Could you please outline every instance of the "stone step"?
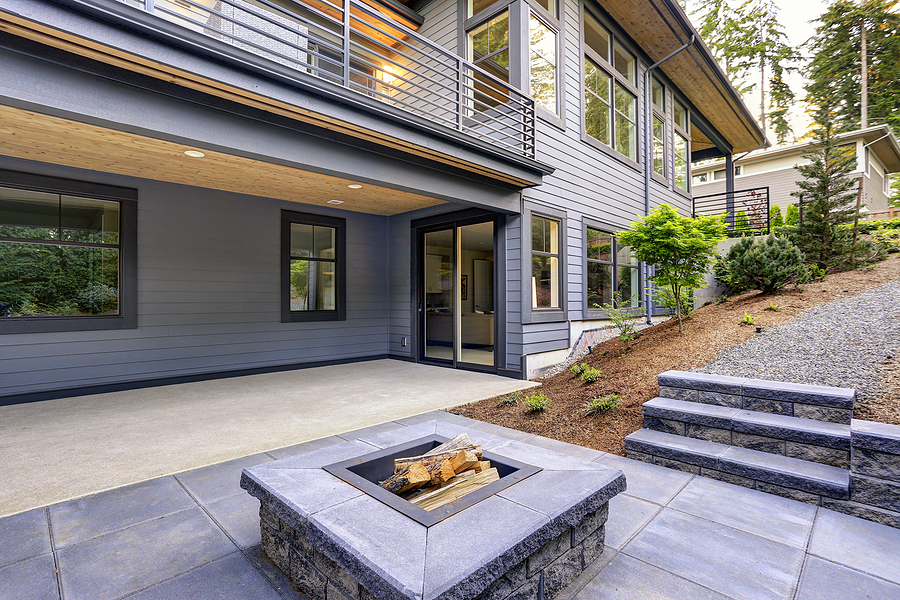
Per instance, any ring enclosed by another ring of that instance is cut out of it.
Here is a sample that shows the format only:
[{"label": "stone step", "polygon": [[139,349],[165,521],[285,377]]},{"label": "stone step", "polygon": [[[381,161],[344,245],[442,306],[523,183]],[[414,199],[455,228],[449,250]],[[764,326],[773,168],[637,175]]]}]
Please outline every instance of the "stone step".
[{"label": "stone step", "polygon": [[625,449],[628,457],[699,474],[735,482],[762,490],[817,503],[824,497],[845,500],[849,498],[850,475],[848,470],[798,459],[650,430],[642,429],[631,434],[625,438]]},{"label": "stone step", "polygon": [[659,396],[668,398],[796,417],[845,424],[850,424],[856,392],[852,389],[743,378],[673,370],[658,374]]},{"label": "stone step", "polygon": [[655,398],[643,405],[644,427],[649,429],[806,460],[843,468],[849,468],[850,452],[850,426],[841,424],[759,412],[667,398]]}]

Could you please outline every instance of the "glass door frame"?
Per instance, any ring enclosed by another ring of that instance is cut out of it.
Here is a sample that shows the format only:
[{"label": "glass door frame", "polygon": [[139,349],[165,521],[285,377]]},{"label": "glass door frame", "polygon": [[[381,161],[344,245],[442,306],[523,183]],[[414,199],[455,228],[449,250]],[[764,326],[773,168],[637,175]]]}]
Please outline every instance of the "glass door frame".
[{"label": "glass door frame", "polygon": [[[499,215],[492,213],[485,213],[479,216],[467,216],[414,228],[416,272],[414,294],[414,308],[416,324],[416,346],[414,358],[417,362],[483,372],[497,373],[499,356],[499,326],[498,311],[506,309],[499,306],[499,280],[501,276],[498,255],[499,228],[501,224]],[[459,229],[465,226],[492,222],[493,228],[492,251],[494,256],[493,265],[493,297],[494,301],[493,336],[493,365],[487,365],[460,361],[457,350],[459,342],[461,314],[459,300],[459,287],[460,275],[458,250],[459,242]],[[453,323],[452,332],[452,359],[443,359],[425,356],[425,321],[426,317],[425,304],[425,269],[426,265],[425,238],[426,234],[450,229],[452,236]]]}]

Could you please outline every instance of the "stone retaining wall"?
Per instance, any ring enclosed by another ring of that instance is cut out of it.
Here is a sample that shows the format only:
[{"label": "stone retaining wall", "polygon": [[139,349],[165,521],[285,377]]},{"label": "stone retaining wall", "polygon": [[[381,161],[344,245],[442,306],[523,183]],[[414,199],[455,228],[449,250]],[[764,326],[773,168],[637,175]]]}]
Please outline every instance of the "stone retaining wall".
[{"label": "stone retaining wall", "polygon": [[832,508],[845,513],[900,528],[900,426],[858,420],[854,420],[851,425],[850,500]]}]

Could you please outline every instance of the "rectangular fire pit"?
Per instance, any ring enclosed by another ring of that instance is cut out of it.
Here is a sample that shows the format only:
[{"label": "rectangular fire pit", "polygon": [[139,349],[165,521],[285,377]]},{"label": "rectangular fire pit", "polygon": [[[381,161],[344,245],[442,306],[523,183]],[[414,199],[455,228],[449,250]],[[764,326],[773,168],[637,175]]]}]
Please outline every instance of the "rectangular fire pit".
[{"label": "rectangular fire pit", "polygon": [[[625,478],[621,471],[511,439],[466,428],[456,416],[453,421],[438,419],[352,439],[244,470],[240,485],[260,501],[262,545],[267,554],[309,598],[367,600],[371,598],[433,600],[525,598],[550,600],[602,553],[608,500],[625,489]],[[373,484],[391,473],[394,458],[421,453],[462,432],[484,448],[484,457],[498,468],[501,479],[447,506],[427,512]]]}]

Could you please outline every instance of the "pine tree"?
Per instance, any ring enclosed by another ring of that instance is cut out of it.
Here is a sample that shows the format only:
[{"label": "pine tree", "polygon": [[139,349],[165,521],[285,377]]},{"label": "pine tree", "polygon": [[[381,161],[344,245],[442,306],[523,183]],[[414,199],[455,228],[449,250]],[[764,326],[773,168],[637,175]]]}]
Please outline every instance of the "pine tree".
[{"label": "pine tree", "polygon": [[812,58],[804,73],[809,81],[806,87],[808,101],[813,107],[834,103],[834,125],[841,131],[849,131],[861,127],[862,99],[862,28],[866,31],[866,53],[868,92],[868,125],[887,123],[900,135],[900,17],[897,13],[898,0],[865,0],[861,5],[852,0],[837,0],[819,17],[815,35],[809,42]]},{"label": "pine tree", "polygon": [[811,163],[795,167],[805,179],[796,182],[800,190],[791,194],[800,198],[801,206],[801,218],[796,230],[795,243],[810,261],[822,268],[844,264],[853,251],[851,240],[853,231],[840,226],[852,222],[854,218],[858,181],[848,176],[856,167],[856,153],[838,144],[835,114],[827,104],[818,111],[816,117],[819,127],[812,133],[817,143],[803,155]]}]

